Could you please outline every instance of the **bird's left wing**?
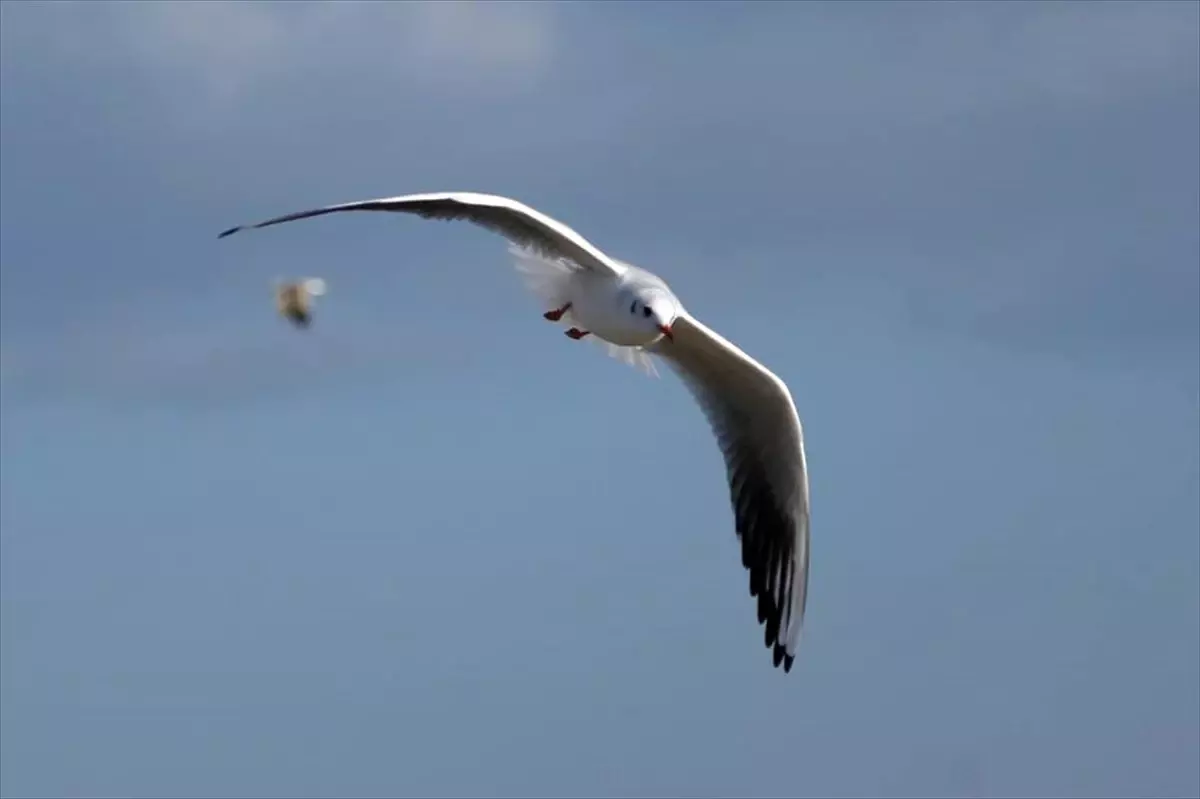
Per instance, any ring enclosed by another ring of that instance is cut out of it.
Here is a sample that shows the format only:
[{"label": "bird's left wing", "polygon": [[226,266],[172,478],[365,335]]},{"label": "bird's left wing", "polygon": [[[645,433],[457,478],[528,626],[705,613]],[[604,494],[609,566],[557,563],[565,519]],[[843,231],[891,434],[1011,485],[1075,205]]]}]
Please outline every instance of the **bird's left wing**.
[{"label": "bird's left wing", "polygon": [[241,230],[262,228],[282,223],[336,212],[362,210],[410,213],[428,219],[468,221],[503,236],[512,242],[539,252],[551,258],[564,258],[583,268],[614,276],[622,275],[624,268],[568,226],[516,200],[502,196],[463,192],[445,192],[401,196],[344,203],[288,214],[250,225],[237,226],[223,231],[218,238],[223,238]]},{"label": "bird's left wing", "polygon": [[663,340],[653,348],[677,372],[703,410],[723,454],[737,534],[741,543],[743,565],[749,570],[750,594],[758,599],[758,619],[765,627],[765,644],[773,650],[774,664],[789,672],[795,656],[806,605],[809,555],[809,493],[802,427],[786,383],[726,339],[684,312],[672,325],[673,340]]}]

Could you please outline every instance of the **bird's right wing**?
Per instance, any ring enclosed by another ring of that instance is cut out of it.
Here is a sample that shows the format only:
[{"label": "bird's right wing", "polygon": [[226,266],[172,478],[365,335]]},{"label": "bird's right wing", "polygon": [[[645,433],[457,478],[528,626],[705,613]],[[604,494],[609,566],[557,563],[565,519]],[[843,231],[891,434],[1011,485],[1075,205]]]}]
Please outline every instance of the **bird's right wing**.
[{"label": "bird's right wing", "polygon": [[344,211],[362,210],[410,213],[428,219],[468,221],[499,234],[516,244],[531,249],[551,258],[564,258],[580,267],[616,277],[624,273],[624,268],[568,226],[513,199],[495,195],[461,192],[445,192],[410,195],[344,203],[288,214],[250,225],[237,226],[223,231],[218,237],[225,237],[244,229],[262,228],[285,222]]},{"label": "bird's right wing", "polygon": [[765,625],[765,644],[773,650],[774,663],[789,672],[795,656],[806,605],[809,555],[809,490],[801,424],[789,390],[782,380],[727,340],[684,312],[672,325],[673,340],[662,339],[654,347],[684,382],[705,413],[723,454],[737,534],[741,544],[743,565],[749,572],[750,595],[758,598],[758,621]]}]

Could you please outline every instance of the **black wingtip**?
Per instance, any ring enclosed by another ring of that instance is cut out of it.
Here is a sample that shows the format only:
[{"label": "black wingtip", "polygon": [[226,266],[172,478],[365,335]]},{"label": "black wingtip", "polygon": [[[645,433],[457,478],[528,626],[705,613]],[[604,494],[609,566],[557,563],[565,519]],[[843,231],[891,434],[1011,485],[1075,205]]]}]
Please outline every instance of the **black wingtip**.
[{"label": "black wingtip", "polygon": [[219,234],[217,238],[224,238],[237,232],[243,229],[243,226],[235,226],[224,231]]},{"label": "black wingtip", "polygon": [[781,667],[785,673],[790,673],[795,657],[794,655],[787,653],[785,647],[777,643],[773,647],[772,657],[775,668]]}]

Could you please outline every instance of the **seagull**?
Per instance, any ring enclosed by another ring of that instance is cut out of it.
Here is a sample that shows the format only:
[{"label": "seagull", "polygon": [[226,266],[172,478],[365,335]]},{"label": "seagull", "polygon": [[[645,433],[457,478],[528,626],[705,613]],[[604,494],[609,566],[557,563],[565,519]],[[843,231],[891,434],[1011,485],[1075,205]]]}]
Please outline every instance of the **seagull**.
[{"label": "seagull", "polygon": [[326,282],[320,278],[309,278],[298,281],[285,281],[277,279],[275,283],[276,302],[278,312],[298,327],[307,328],[311,323],[313,298],[324,295],[326,291]]},{"label": "seagull", "polygon": [[383,211],[413,214],[426,219],[470,222],[507,238],[528,289],[544,303],[546,320],[566,326],[565,336],[578,341],[590,336],[606,345],[610,354],[653,373],[650,355],[657,356],[679,377],[701,409],[722,453],[742,562],[749,575],[749,592],[757,601],[757,615],[775,666],[790,673],[796,653],[807,600],[810,527],[809,488],[801,422],[789,389],[778,376],[689,313],[664,280],[650,272],[607,255],[570,227],[516,200],[502,196],[467,192],[440,192],[349,202],[293,213],[223,231],[218,239],[246,230],[344,211]]}]

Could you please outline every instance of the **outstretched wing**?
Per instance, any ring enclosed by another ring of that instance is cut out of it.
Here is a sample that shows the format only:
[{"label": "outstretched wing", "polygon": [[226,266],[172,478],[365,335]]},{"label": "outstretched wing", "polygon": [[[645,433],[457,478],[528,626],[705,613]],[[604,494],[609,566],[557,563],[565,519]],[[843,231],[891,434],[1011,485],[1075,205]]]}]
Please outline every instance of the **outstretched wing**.
[{"label": "outstretched wing", "polygon": [[654,349],[677,372],[702,409],[718,441],[726,466],[737,534],[741,542],[743,565],[749,570],[750,594],[758,599],[758,619],[765,627],[765,644],[773,650],[774,664],[789,672],[795,656],[806,605],[809,552],[809,494],[802,428],[790,391],[779,378],[727,340],[685,313],[673,323],[673,341],[663,340]]},{"label": "outstretched wing", "polygon": [[286,222],[343,211],[388,211],[414,214],[427,219],[450,220],[465,220],[497,233],[511,241],[552,258],[564,258],[582,268],[617,276],[625,272],[622,267],[568,226],[513,199],[494,195],[460,192],[410,195],[345,203],[284,215],[254,224],[233,227],[219,234],[219,239],[245,229],[258,229]]}]

